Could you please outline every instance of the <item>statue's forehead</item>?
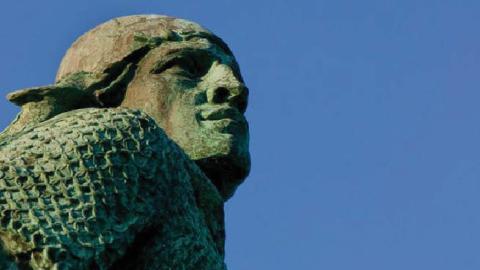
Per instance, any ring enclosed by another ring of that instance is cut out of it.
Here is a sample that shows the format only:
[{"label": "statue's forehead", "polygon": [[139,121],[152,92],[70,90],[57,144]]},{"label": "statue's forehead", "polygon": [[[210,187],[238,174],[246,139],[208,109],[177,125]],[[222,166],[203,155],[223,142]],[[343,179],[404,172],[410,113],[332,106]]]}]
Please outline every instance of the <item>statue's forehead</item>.
[{"label": "statue's forehead", "polygon": [[215,44],[205,38],[195,38],[185,41],[168,41],[164,42],[161,46],[157,47],[156,50],[157,51],[165,53],[168,53],[172,51],[175,51],[187,49],[197,49],[208,50],[215,46]]},{"label": "statue's forehead", "polygon": [[227,52],[219,45],[212,41],[207,38],[202,37],[200,38],[194,38],[184,41],[168,41],[163,43],[159,46],[153,49],[147,56],[149,58],[154,58],[154,60],[159,61],[163,59],[163,57],[173,54],[180,53],[188,51],[192,51],[199,50],[208,51],[211,56],[219,59],[225,63],[236,63],[234,56]]}]

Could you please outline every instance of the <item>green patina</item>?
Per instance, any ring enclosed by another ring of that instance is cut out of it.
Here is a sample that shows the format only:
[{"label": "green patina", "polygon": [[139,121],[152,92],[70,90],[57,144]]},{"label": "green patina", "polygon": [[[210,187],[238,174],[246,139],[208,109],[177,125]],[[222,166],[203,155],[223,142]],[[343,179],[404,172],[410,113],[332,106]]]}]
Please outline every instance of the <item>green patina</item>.
[{"label": "green patina", "polygon": [[247,106],[248,90],[244,85],[235,59],[223,41],[195,23],[169,17],[148,15],[118,18],[99,26],[79,39],[66,54],[54,85],[20,90],[9,95],[8,99],[22,108],[20,114],[0,135],[0,238],[3,248],[0,252],[0,269],[226,269],[224,262],[224,238],[223,204],[249,173],[248,125],[243,115]]}]

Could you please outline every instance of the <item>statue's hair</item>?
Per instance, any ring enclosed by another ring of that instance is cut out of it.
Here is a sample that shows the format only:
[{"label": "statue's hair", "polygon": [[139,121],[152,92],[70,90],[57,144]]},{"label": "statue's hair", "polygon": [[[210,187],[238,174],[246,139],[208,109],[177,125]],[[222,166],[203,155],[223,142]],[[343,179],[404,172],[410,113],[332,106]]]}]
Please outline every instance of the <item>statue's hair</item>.
[{"label": "statue's hair", "polygon": [[102,107],[114,107],[119,105],[123,99],[126,88],[135,75],[137,65],[149,51],[165,42],[177,42],[186,41],[196,37],[207,38],[219,46],[228,54],[233,55],[225,42],[208,30],[197,24],[186,20],[160,15],[135,15],[113,19],[94,28],[86,33],[76,40],[67,52],[60,65],[56,78],[57,84],[77,87],[93,94]]}]

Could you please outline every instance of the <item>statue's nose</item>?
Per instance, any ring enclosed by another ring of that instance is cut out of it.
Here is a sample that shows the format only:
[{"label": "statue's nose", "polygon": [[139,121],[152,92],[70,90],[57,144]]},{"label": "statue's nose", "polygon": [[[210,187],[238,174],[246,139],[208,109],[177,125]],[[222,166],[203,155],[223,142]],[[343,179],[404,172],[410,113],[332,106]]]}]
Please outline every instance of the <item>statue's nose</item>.
[{"label": "statue's nose", "polygon": [[227,65],[215,63],[212,71],[214,79],[212,84],[207,91],[207,99],[209,103],[214,104],[222,104],[227,103],[236,108],[243,113],[246,109],[248,97],[248,88],[237,77],[232,68]]}]

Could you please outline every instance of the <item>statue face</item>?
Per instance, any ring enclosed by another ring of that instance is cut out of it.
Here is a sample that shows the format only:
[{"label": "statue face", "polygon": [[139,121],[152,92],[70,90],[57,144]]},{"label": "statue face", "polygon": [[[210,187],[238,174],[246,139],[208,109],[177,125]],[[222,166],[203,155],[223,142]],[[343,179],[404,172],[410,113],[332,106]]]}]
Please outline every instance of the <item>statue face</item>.
[{"label": "statue face", "polygon": [[250,160],[248,150],[248,125],[244,115],[247,103],[248,91],[243,82],[236,62],[233,56],[212,41],[206,38],[194,38],[188,41],[180,42],[167,42],[149,52],[139,64],[136,76],[128,87],[122,106],[141,109],[154,118],[167,134],[171,138],[198,164],[214,183],[225,198],[230,197],[238,184],[247,176],[250,166]]}]

